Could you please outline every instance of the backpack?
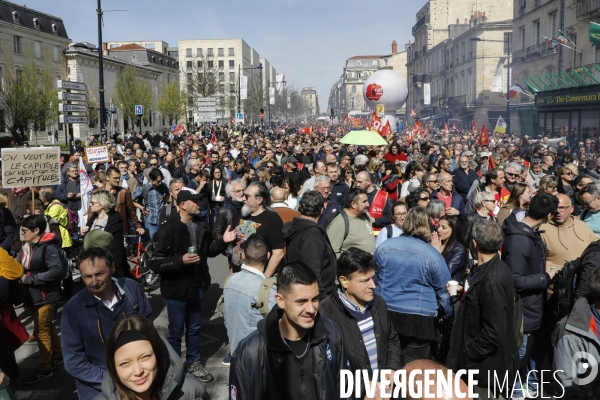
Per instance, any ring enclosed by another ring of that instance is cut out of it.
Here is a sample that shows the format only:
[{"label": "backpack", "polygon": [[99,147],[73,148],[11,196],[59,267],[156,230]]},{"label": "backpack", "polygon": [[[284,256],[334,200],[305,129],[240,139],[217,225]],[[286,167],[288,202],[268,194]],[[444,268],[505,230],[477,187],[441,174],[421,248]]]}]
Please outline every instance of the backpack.
[{"label": "backpack", "polygon": [[[264,319],[269,311],[269,297],[273,286],[276,285],[276,278],[274,275],[273,277],[265,278],[261,283],[258,294],[256,303],[252,305],[254,308],[258,309]],[[215,311],[220,317],[224,317],[222,305],[224,302],[224,294],[222,294],[218,300],[216,306]],[[229,279],[235,275],[235,273],[229,276],[226,280],[223,286],[225,288]]]},{"label": "backpack", "polygon": [[67,212],[67,222],[66,226],[62,226],[72,235],[78,231],[79,223],[79,217],[78,213],[64,206],[61,202],[55,202],[51,204],[51,207],[58,205],[62,206]]},{"label": "backpack", "polygon": [[[343,210],[333,212],[330,216],[327,217],[323,223],[323,227],[327,232],[327,228],[336,217],[341,214],[344,221],[344,234],[341,247],[339,251],[341,252],[341,248],[343,247],[343,243],[347,237],[349,233],[349,221],[347,213]],[[359,219],[362,219],[368,222],[370,222],[369,218],[366,213],[360,216]],[[332,240],[329,238],[330,242]],[[391,235],[388,236],[391,237]],[[388,232],[389,234],[389,229]]]},{"label": "backpack", "polygon": [[593,242],[585,249],[581,256],[574,260],[566,262],[561,270],[556,275],[554,287],[554,294],[556,306],[555,310],[559,318],[561,318],[571,312],[575,302],[575,293],[579,283],[581,272],[581,267],[583,259],[590,253],[596,251],[600,251],[600,242]]},{"label": "backpack", "polygon": [[[63,274],[63,278],[60,280],[69,278],[69,277],[71,273],[69,266],[68,256],[64,250],[57,246],[56,247],[58,251],[62,266]],[[46,252],[48,245],[49,244],[44,244],[42,248],[42,260],[46,260]]]},{"label": "backpack", "polygon": [[387,234],[388,239],[393,237],[393,228],[392,224],[390,224],[386,226],[385,227]]}]

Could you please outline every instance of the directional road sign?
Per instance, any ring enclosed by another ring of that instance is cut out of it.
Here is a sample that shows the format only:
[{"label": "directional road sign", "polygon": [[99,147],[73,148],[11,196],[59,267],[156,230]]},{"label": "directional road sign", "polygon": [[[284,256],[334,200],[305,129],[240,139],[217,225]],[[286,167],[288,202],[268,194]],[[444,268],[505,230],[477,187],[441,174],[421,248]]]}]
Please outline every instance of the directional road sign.
[{"label": "directional road sign", "polygon": [[237,113],[236,116],[236,122],[243,122],[244,118],[244,114],[242,113]]},{"label": "directional road sign", "polygon": [[136,105],[135,108],[135,114],[138,115],[143,115],[143,107],[144,109],[143,105]]},{"label": "directional road sign", "polygon": [[62,92],[58,92],[58,98],[59,100],[72,101],[86,101],[87,98],[85,94],[78,94]]},{"label": "directional road sign", "polygon": [[73,105],[69,104],[59,103],[58,106],[60,108],[58,108],[60,112],[87,112],[87,107],[84,105]]},{"label": "directional road sign", "polygon": [[83,91],[86,89],[86,85],[82,83],[73,82],[69,81],[58,80],[57,83],[57,88],[60,89],[74,90]]},{"label": "directional road sign", "polygon": [[87,117],[83,116],[60,115],[59,118],[59,122],[62,123],[66,124],[83,123],[87,123],[88,121]]}]

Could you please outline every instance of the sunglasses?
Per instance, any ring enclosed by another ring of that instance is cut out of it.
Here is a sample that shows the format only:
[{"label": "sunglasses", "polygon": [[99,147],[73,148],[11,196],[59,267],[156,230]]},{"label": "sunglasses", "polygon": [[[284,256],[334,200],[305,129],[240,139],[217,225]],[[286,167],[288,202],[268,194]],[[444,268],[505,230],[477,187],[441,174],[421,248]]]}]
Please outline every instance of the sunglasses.
[{"label": "sunglasses", "polygon": [[430,201],[430,197],[420,197],[420,199],[418,200],[425,201]]},{"label": "sunglasses", "polygon": [[506,172],[506,175],[513,177],[519,177],[519,174],[514,173],[510,173]]}]

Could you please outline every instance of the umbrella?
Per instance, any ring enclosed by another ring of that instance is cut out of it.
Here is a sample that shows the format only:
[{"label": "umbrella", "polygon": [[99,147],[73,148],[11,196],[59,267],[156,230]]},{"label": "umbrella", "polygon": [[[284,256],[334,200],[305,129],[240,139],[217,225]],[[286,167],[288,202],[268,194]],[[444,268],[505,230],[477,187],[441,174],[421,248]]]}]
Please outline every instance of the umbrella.
[{"label": "umbrella", "polygon": [[344,136],[339,142],[345,144],[366,145],[375,145],[373,146],[387,145],[388,144],[384,138],[379,135],[376,131],[357,130],[355,131],[351,131]]}]

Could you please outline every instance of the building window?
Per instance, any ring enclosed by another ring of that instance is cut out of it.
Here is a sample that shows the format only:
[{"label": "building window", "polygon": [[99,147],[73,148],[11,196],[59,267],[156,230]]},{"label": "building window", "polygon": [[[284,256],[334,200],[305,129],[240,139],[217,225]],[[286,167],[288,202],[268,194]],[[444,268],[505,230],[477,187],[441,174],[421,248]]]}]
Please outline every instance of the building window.
[{"label": "building window", "polygon": [[355,64],[357,66],[361,66],[361,61],[356,61]]},{"label": "building window", "polygon": [[219,81],[224,81],[225,79],[225,74],[223,72],[219,72],[218,78],[219,76]]},{"label": "building window", "polygon": [[535,36],[534,41],[535,39],[535,45],[539,45],[540,43],[540,21],[539,19],[533,22],[534,28],[534,32]]},{"label": "building window", "polygon": [[520,27],[520,40],[521,38],[520,50],[525,50],[525,45],[526,39],[525,34],[526,36],[526,30],[524,26]]},{"label": "building window", "polygon": [[506,54],[510,54],[512,45],[512,33],[504,33],[504,53]]},{"label": "building window", "polygon": [[213,56],[213,48],[208,48],[207,51],[207,55],[209,56]]},{"label": "building window", "polygon": [[186,57],[192,57],[192,49],[190,48],[186,48]]},{"label": "building window", "polygon": [[551,25],[551,38],[555,39],[558,35],[557,34],[557,12],[555,12],[550,15]]},{"label": "building window", "polygon": [[20,16],[18,12],[16,11],[15,11],[12,13],[13,17],[13,22],[16,24],[20,24]]},{"label": "building window", "polygon": [[20,54],[21,52],[21,37],[17,36],[14,36],[14,53]]},{"label": "building window", "polygon": [[198,68],[202,68],[203,66],[203,62],[202,60],[198,60],[197,62],[197,66]]},{"label": "building window", "polygon": [[218,48],[218,56],[224,56],[224,48]]},{"label": "building window", "polygon": [[208,63],[208,68],[214,68],[214,61],[210,60],[206,63]]},{"label": "building window", "polygon": [[186,67],[189,69],[193,67],[192,61],[186,61]]},{"label": "building window", "polygon": [[203,73],[198,73],[197,75],[199,83],[200,82],[202,82],[203,78]]},{"label": "building window", "polygon": [[220,106],[225,106],[225,97],[221,96],[220,98],[219,96],[219,102]]},{"label": "building window", "polygon": [[197,47],[196,52],[197,57],[202,57],[203,55],[203,50],[202,48],[198,48]]},{"label": "building window", "polygon": [[234,68],[235,66],[235,61],[233,60],[229,60],[229,68]]},{"label": "building window", "polygon": [[224,60],[219,60],[218,63],[218,67],[220,68],[224,68]]},{"label": "building window", "polygon": [[33,18],[34,27],[36,30],[40,30],[40,23],[39,18]]},{"label": "building window", "polygon": [[219,84],[219,91],[220,93],[224,93],[225,89],[225,85],[223,84]]},{"label": "building window", "polygon": [[352,93],[356,93],[356,86],[354,85],[352,85],[351,90]]},{"label": "building window", "polygon": [[34,41],[34,50],[35,58],[40,59],[42,58],[41,44],[42,43],[38,41]]},{"label": "building window", "polygon": [[53,56],[54,62],[60,62],[60,50],[59,46],[53,46]]},{"label": "building window", "polygon": [[235,73],[233,72],[229,72],[229,80],[233,82],[234,80],[235,82]]},{"label": "building window", "polygon": [[233,93],[235,92],[235,84],[230,84],[229,86],[230,88],[230,92]]},{"label": "building window", "polygon": [[52,30],[53,34],[59,35],[57,34],[59,34],[59,30],[57,25],[58,24],[54,23],[52,25]]},{"label": "building window", "polygon": [[231,56],[235,56],[234,48],[228,48],[228,55]]}]

